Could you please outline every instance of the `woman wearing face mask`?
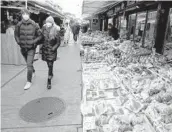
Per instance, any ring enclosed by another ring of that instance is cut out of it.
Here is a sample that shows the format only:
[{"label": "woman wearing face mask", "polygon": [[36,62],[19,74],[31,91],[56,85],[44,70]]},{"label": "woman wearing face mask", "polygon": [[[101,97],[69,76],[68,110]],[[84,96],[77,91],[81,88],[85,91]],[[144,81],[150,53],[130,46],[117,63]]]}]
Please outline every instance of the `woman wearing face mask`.
[{"label": "woman wearing face mask", "polygon": [[38,24],[37,24],[32,20],[30,18],[30,13],[27,9],[23,9],[21,13],[22,13],[22,20],[16,25],[14,35],[15,35],[15,39],[17,43],[20,47],[21,48],[21,52],[27,64],[27,82],[24,88],[24,90],[26,90],[30,88],[32,83],[32,74],[35,73],[34,67],[33,66],[33,62],[36,48],[39,41],[42,38],[41,31]]},{"label": "woman wearing face mask", "polygon": [[46,23],[43,27],[42,31],[43,37],[42,54],[42,60],[47,62],[48,67],[49,71],[48,69],[48,75],[47,88],[50,89],[51,89],[51,80],[53,76],[53,65],[55,60],[56,62],[57,56],[57,50],[60,45],[60,37],[59,30],[60,32],[60,27],[57,26],[54,21],[53,16],[52,18],[51,16],[46,19]]}]

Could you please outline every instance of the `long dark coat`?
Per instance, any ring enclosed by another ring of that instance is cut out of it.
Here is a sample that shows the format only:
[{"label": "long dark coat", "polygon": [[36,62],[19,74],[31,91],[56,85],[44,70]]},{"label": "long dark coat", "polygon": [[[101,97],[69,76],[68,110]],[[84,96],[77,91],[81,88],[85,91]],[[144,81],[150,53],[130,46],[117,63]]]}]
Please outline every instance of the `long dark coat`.
[{"label": "long dark coat", "polygon": [[50,36],[50,30],[48,30],[44,25],[42,31],[43,36],[43,40],[42,51],[42,60],[47,61],[56,61],[57,59],[57,50],[60,45],[60,35],[58,30],[53,33],[55,33],[55,37],[52,39]]},{"label": "long dark coat", "polygon": [[72,26],[72,30],[73,34],[79,34],[80,28],[79,24],[75,24]]}]

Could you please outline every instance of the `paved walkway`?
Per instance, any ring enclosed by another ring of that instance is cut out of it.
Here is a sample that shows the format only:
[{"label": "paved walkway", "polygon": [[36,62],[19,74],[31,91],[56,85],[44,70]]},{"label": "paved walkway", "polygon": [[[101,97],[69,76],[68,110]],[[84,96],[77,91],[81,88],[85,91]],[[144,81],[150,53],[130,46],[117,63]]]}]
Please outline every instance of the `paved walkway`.
[{"label": "paved walkway", "polygon": [[[46,63],[40,60],[34,63],[35,68],[36,72],[36,77],[34,78],[32,87],[28,91],[24,91],[23,88],[25,84],[26,78],[26,69],[23,71],[23,67],[17,68],[11,68],[9,69],[3,65],[4,69],[2,73],[2,78],[4,86],[1,89],[2,96],[1,97],[2,101],[1,102],[1,118],[2,118],[1,122],[2,132],[81,132],[82,123],[82,119],[80,111],[81,93],[81,65],[79,53],[79,46],[74,44],[70,44],[69,46],[65,47],[60,47],[58,51],[58,59],[54,65],[54,77],[52,83],[52,89],[47,91],[46,87],[48,70]],[[65,111],[59,116],[49,121],[41,123],[29,123],[24,121],[20,118],[19,113],[20,109],[27,103],[31,101],[41,97],[56,97],[60,98],[65,101],[66,105]],[[5,72],[6,69],[9,72]]]}]

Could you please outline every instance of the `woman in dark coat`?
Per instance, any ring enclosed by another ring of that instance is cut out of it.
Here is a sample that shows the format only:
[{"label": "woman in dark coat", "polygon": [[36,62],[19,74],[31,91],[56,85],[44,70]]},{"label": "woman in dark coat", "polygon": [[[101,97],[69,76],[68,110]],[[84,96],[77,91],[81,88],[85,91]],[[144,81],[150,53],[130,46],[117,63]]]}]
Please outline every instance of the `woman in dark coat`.
[{"label": "woman in dark coat", "polygon": [[51,89],[51,80],[53,76],[53,64],[55,60],[56,62],[57,56],[57,50],[60,45],[60,35],[59,33],[60,29],[55,23],[53,17],[52,18],[51,16],[46,19],[46,23],[43,27],[42,31],[43,37],[42,56],[42,60],[47,62],[48,67],[49,69],[48,73],[48,77],[47,88],[50,89]]}]

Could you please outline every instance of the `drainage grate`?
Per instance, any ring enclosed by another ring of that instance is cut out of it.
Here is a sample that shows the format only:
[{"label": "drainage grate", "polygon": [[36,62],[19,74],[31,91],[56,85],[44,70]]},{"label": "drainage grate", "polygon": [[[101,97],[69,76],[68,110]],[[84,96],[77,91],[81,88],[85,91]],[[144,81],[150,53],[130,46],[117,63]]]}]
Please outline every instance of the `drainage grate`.
[{"label": "drainage grate", "polygon": [[42,97],[44,98],[40,98],[32,101],[28,103],[24,106],[21,108],[23,109],[21,109],[19,114],[22,119],[27,122],[31,122],[36,123],[50,120],[51,119],[54,117],[58,116],[65,110],[65,106],[64,102],[60,99],[55,97]]}]

